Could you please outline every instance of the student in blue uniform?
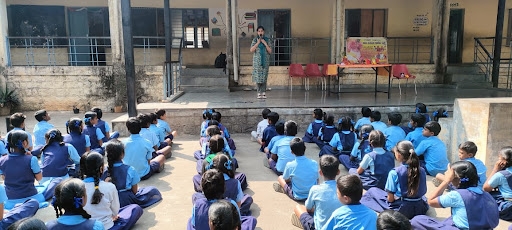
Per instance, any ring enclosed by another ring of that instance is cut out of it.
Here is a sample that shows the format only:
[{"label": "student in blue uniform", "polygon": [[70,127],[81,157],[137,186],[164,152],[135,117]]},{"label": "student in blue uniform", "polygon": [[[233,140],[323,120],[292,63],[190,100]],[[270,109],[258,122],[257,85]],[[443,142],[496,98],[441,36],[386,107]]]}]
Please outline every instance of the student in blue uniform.
[{"label": "student in blue uniform", "polygon": [[372,187],[377,187],[383,190],[386,183],[389,171],[394,168],[395,164],[393,155],[391,152],[384,150],[385,138],[382,132],[378,130],[375,130],[370,133],[369,141],[373,149],[373,151],[365,155],[361,161],[359,168],[356,169],[352,168],[349,171],[350,174],[360,175],[359,176],[363,182],[363,186],[365,190],[367,190]]},{"label": "student in blue uniform", "polygon": [[39,205],[37,201],[33,199],[29,199],[22,203],[17,204],[13,209],[9,210],[4,210],[4,203],[8,200],[6,193],[4,185],[0,184],[0,229],[8,229],[8,227],[12,225],[16,222],[25,218],[31,217],[31,216],[35,215],[39,208]]},{"label": "student in blue uniform", "polygon": [[303,138],[304,143],[316,143],[315,140],[318,140],[318,133],[320,129],[324,124],[323,122],[323,118],[325,114],[322,110],[318,108],[313,111],[313,117],[315,120],[310,123],[307,129]]},{"label": "student in blue uniform", "polygon": [[348,155],[350,154],[357,140],[357,136],[355,132],[353,132],[353,128],[352,121],[349,117],[343,117],[338,120],[338,131],[333,137],[329,143],[329,145],[325,144],[319,153],[319,157],[326,154],[333,155],[337,157],[343,154]]},{"label": "student in blue uniform", "polygon": [[[494,166],[489,178],[485,183],[483,187],[484,190],[491,193],[495,200],[498,205],[500,218],[504,220],[508,221],[512,220],[512,164],[512,147],[509,146],[502,148],[498,154],[498,159]],[[499,188],[496,190],[494,189]]]},{"label": "student in blue uniform", "polygon": [[383,131],[384,134],[386,138],[386,142],[385,149],[389,150],[390,151],[395,147],[397,143],[405,139],[406,135],[403,129],[398,126],[402,121],[402,116],[400,113],[394,112],[389,114],[388,115],[388,123],[390,126]]},{"label": "student in blue uniform", "polygon": [[371,124],[370,117],[372,113],[371,109],[368,107],[362,107],[361,112],[362,116],[363,117],[359,119],[354,126],[354,131],[359,132],[362,126],[366,124]]},{"label": "student in blue uniform", "polygon": [[276,142],[272,149],[270,151],[272,156],[268,160],[264,157],[264,166],[269,168],[273,171],[278,175],[282,175],[285,169],[286,164],[294,160],[295,156],[291,153],[290,144],[291,140],[294,138],[297,133],[297,125],[294,121],[290,120],[285,123],[285,137]]},{"label": "student in blue uniform", "polygon": [[163,155],[166,159],[171,157],[172,155],[171,146],[166,146],[160,149],[159,150],[160,142],[156,134],[150,131],[149,127],[152,122],[150,117],[149,114],[141,114],[137,116],[137,119],[139,119],[141,123],[141,127],[140,136],[150,141],[154,150],[153,153],[153,157],[155,157],[159,155]]},{"label": "student in blue uniform", "polygon": [[[206,136],[206,132],[205,134],[206,129],[209,125],[209,122],[211,119],[212,114],[215,112],[215,109],[205,109],[202,114],[203,121],[200,128],[200,137],[202,138]],[[200,139],[200,144],[201,144],[205,141],[201,141]],[[157,115],[160,115],[160,112],[159,114],[157,110]],[[160,119],[161,120],[159,116],[159,123],[161,122]],[[165,115],[165,112],[164,113]]]},{"label": "student in blue uniform", "polygon": [[[25,122],[26,116],[22,113],[15,113],[10,116],[10,123],[13,127],[13,129],[7,133],[4,139],[4,140],[7,145],[8,141],[7,136],[12,132],[16,131],[20,131],[24,132],[27,136],[28,141],[28,145],[26,148],[27,151],[32,151],[33,149],[32,136],[29,132],[25,131]],[[40,151],[35,152],[31,154],[35,156],[40,156]]]},{"label": "student in blue uniform", "polygon": [[34,229],[41,230],[46,230],[47,228],[44,222],[41,220],[34,217],[27,217],[17,221],[8,227],[10,228],[5,228],[5,229],[10,230],[30,230]]},{"label": "student in blue uniform", "polygon": [[155,112],[158,118],[157,125],[160,129],[162,129],[167,136],[165,137],[166,141],[168,139],[172,142],[177,135],[178,135],[177,131],[172,129],[166,121],[167,117],[166,115],[166,111],[162,109],[157,109]]},{"label": "student in blue uniform", "polygon": [[278,135],[273,137],[268,145],[264,150],[265,155],[266,153],[266,158],[269,159],[270,159],[272,153],[269,151],[274,148],[275,143],[286,136],[284,133],[284,129],[285,123],[282,121],[278,121],[275,125],[275,129]]},{"label": "student in blue uniform", "polygon": [[[222,135],[221,131],[220,130],[216,124],[218,124],[218,122],[214,121],[210,121],[210,124],[213,124],[208,127],[206,131],[207,135],[207,139],[204,139],[205,143],[202,144],[202,146],[201,150],[198,150],[194,152],[194,159],[199,160],[206,159],[204,158],[210,154],[211,154],[211,150],[209,146],[210,138],[216,135]],[[227,143],[227,141],[223,136],[224,146],[222,150],[224,152],[230,156],[230,157],[234,157],[234,155],[232,151],[229,147]]]},{"label": "student in blue uniform", "polygon": [[371,124],[374,128],[374,130],[378,130],[382,132],[383,132],[388,128],[386,123],[385,123],[381,121],[381,117],[382,117],[380,112],[378,111],[373,111],[370,117]]},{"label": "student in blue uniform", "polygon": [[116,131],[112,133],[110,133],[111,129],[108,123],[101,119],[103,114],[101,109],[97,107],[95,107],[91,109],[91,111],[96,113],[97,115],[98,121],[94,126],[100,129],[104,135],[104,138],[101,140],[105,143],[109,141],[109,140],[116,139],[119,137],[119,133]]},{"label": "student in blue uniform", "polygon": [[324,117],[324,124],[320,129],[318,133],[318,138],[313,140],[314,141],[320,149],[321,149],[331,141],[333,137],[337,132],[337,128],[334,125],[334,116],[332,115],[327,115],[325,116]]},{"label": "student in blue uniform", "polygon": [[50,199],[53,195],[55,187],[63,180],[69,178],[68,169],[70,166],[74,167],[75,165],[80,163],[80,157],[78,154],[76,149],[71,145],[63,142],[63,138],[61,132],[56,129],[51,129],[45,134],[46,144],[41,150],[41,163],[42,179],[40,183],[47,188],[43,194],[46,200]]},{"label": "student in blue uniform", "polygon": [[[66,122],[66,128],[67,134],[63,136],[63,141],[68,144],[71,144],[76,150],[80,158],[85,152],[90,151],[91,142],[90,141],[90,137],[87,135],[82,133],[83,127],[83,121],[79,118],[72,118]],[[80,167],[79,163],[74,165],[74,167],[70,167],[68,172],[69,176],[74,177],[78,177],[77,173]]]},{"label": "student in blue uniform", "polygon": [[138,187],[138,183],[140,182],[140,178],[134,168],[123,163],[122,161],[124,157],[124,146],[121,141],[113,140],[107,143],[105,148],[107,156],[108,167],[103,174],[102,179],[107,181],[113,183],[118,191],[120,206],[121,207],[132,204],[137,204],[143,208],[148,207],[162,200],[162,195],[155,186]]},{"label": "student in blue uniform", "polygon": [[49,130],[54,128],[54,125],[49,123],[51,119],[50,114],[45,110],[40,110],[34,113],[35,119],[39,122],[34,126],[33,130],[34,138],[34,146],[33,150],[34,154],[39,155],[40,151],[41,148],[46,144],[45,135]]},{"label": "student in blue uniform", "polygon": [[427,138],[421,142],[415,150],[417,154],[420,158],[420,164],[426,171],[428,175],[434,176],[445,171],[446,171],[448,163],[446,146],[437,136],[441,130],[441,126],[436,121],[432,121],[425,124],[422,134]]},{"label": "student in blue uniform", "polygon": [[164,131],[157,126],[158,122],[158,117],[155,113],[151,113],[150,112],[149,117],[151,121],[149,129],[152,132],[156,135],[159,141],[159,144],[158,149],[161,149],[172,144],[172,140],[170,138],[166,138],[166,135]]},{"label": "student in blue uniform", "polygon": [[374,151],[368,139],[371,132],[374,130],[372,125],[366,124],[361,127],[359,136],[362,137],[360,141],[355,143],[350,155],[340,155],[339,158],[340,163],[348,170],[352,168],[357,169],[361,161],[367,153]]},{"label": "student in blue uniform", "polygon": [[420,143],[428,137],[423,136],[423,128],[426,122],[425,117],[420,114],[412,114],[411,117],[409,124],[408,122],[408,127],[412,130],[406,135],[405,140],[409,141],[413,143],[414,148],[417,148]]},{"label": "student in blue uniform", "polygon": [[209,226],[209,230],[222,230],[226,229],[228,230],[241,229],[240,215],[237,210],[235,206],[230,202],[226,200],[218,200],[212,204],[208,210]]},{"label": "student in blue uniform", "polygon": [[17,130],[9,133],[7,136],[7,147],[10,153],[0,158],[0,175],[3,175],[4,179],[4,183],[8,199],[4,204],[4,209],[10,209],[14,208],[16,204],[25,202],[28,199],[35,199],[39,204],[40,209],[48,205],[43,194],[45,187],[41,186],[36,187],[34,184],[34,179],[41,182],[42,176],[40,167],[38,163],[38,159],[34,156],[25,154],[28,147],[28,137],[26,132]]},{"label": "student in blue uniform", "polygon": [[84,119],[85,127],[83,127],[83,129],[82,133],[87,135],[90,137],[91,147],[90,146],[91,151],[94,151],[104,155],[103,142],[104,135],[100,129],[94,126],[95,125],[97,124],[98,120],[97,116],[95,112],[87,112]]},{"label": "student in blue uniform", "polygon": [[214,112],[212,115],[212,120],[214,120],[218,122],[219,129],[222,131],[223,135],[226,139],[229,146],[231,150],[236,150],[236,146],[234,141],[231,137],[227,128],[227,127],[222,124],[222,116],[220,112]]},{"label": "student in blue uniform", "polygon": [[[58,219],[47,222],[46,225],[49,230],[65,229],[84,230],[103,230],[104,228],[103,223],[97,220],[91,219],[91,215],[86,212],[83,208],[85,205],[87,200],[92,198],[87,197],[85,185],[80,179],[69,179],[60,183],[55,190],[55,195],[52,202]],[[61,210],[64,209],[64,212]]]},{"label": "student in blue uniform", "polygon": [[[431,121],[426,105],[423,103],[417,103],[415,106],[415,114],[420,115],[424,117],[424,123]],[[412,127],[409,125],[401,127],[405,132],[407,134],[413,131],[414,131],[414,127]],[[414,141],[413,144],[415,144]]]},{"label": "student in blue uniform", "polygon": [[279,114],[275,112],[272,112],[267,115],[269,125],[265,129],[263,132],[262,139],[262,143],[260,148],[260,152],[264,152],[264,150],[269,144],[273,137],[278,135],[276,129],[275,125],[279,120]]},{"label": "student in blue uniform", "polygon": [[386,210],[380,213],[379,214],[377,220],[377,230],[412,230],[412,227],[409,219],[405,216],[399,212],[394,210]]},{"label": "student in blue uniform", "polygon": [[426,179],[426,174],[424,169],[420,167],[419,160],[414,151],[412,143],[408,141],[400,141],[393,150],[397,161],[402,162],[401,166],[395,168],[389,172],[384,190],[374,187],[369,189],[363,196],[361,203],[373,210],[379,212],[390,209],[398,211],[410,219],[417,215],[425,215],[429,208],[424,196],[427,190]]},{"label": "student in blue uniform", "polygon": [[[439,187],[435,188],[434,192],[429,194],[428,203],[431,207],[438,208],[451,208],[451,216],[443,221],[424,215],[414,217],[410,222],[414,229],[493,229],[499,224],[499,219],[498,208],[492,196],[478,187],[478,175],[476,169],[472,163],[468,161],[459,161],[452,164],[445,173],[445,179]],[[443,194],[451,182],[457,189]]]}]

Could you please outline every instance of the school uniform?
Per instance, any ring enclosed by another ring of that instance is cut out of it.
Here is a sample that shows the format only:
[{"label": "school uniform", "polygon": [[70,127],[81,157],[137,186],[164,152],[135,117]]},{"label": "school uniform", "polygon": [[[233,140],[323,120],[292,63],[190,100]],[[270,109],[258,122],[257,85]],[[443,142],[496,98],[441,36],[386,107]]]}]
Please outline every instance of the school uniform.
[{"label": "school uniform", "polygon": [[[321,149],[319,153],[319,157],[320,157],[326,154],[333,155],[337,157],[342,154],[349,155],[351,152],[355,143],[357,142],[357,136],[354,132],[350,131],[342,131],[335,134],[329,143],[329,145],[324,145],[322,149]],[[333,150],[334,147],[337,150]]]},{"label": "school uniform", "polygon": [[336,180],[327,180],[321,184],[312,186],[310,190],[306,201],[305,202],[305,206],[307,210],[314,209],[314,214],[304,213],[299,217],[300,222],[301,222],[304,229],[307,230],[321,229],[330,217],[335,210],[339,208],[343,205],[339,200],[337,196],[337,191]]},{"label": "school uniform", "polygon": [[[357,142],[355,143],[350,155],[340,155],[339,158],[340,163],[348,170],[352,168],[358,169],[356,168],[358,168],[361,161],[367,153],[369,153],[373,151],[373,149],[370,144],[371,143],[367,140],[363,140],[365,141]],[[352,157],[354,160],[349,159]]]},{"label": "school uniform", "polygon": [[269,125],[268,120],[269,119],[262,119],[257,125],[257,129],[256,131],[252,131],[251,134],[252,137],[257,140],[262,138],[263,132],[265,128]]},{"label": "school uniform", "polygon": [[356,168],[351,168],[349,171],[350,174],[358,175],[362,181],[364,190],[367,190],[372,187],[377,187],[383,190],[386,183],[389,171],[394,168],[395,164],[394,160],[394,156],[390,151],[386,151],[382,148],[374,148],[373,151],[365,155],[360,163],[360,167],[366,170],[362,174],[358,174]]},{"label": "school uniform", "polygon": [[265,129],[262,136],[262,142],[264,142],[264,146],[263,144],[260,148],[261,153],[262,152],[264,152],[264,148],[267,147],[273,137],[278,135],[276,128],[274,124],[269,124],[267,128],[265,128]]},{"label": "school uniform", "polygon": [[72,132],[71,133],[63,136],[63,141],[66,143],[70,144],[75,148],[77,152],[80,157],[86,152],[86,148],[91,147],[91,143],[90,138],[88,135],[80,133]]},{"label": "school uniform", "polygon": [[[172,133],[172,130],[167,122],[163,120],[159,119],[157,119],[157,127],[158,127],[163,130],[164,133],[168,135],[164,138],[166,139],[168,138],[172,140],[173,140],[174,136],[170,133]],[[203,129],[205,131],[207,127]],[[202,133],[203,134],[204,134],[203,130]]]},{"label": "school uniform", "polygon": [[365,206],[361,204],[353,204],[349,205],[344,205],[334,211],[331,216],[321,229],[324,230],[332,230],[351,229],[355,229],[376,230],[377,214],[373,211]]},{"label": "school uniform", "polygon": [[103,139],[105,137],[103,133],[102,133],[100,129],[93,126],[84,126],[82,133],[87,135],[90,137],[91,147],[90,145],[91,151],[95,151],[103,155],[104,155],[104,150],[101,145],[100,147],[99,141]]},{"label": "school uniform", "polygon": [[287,163],[292,161],[295,160],[295,156],[291,152],[290,145],[290,141],[296,136],[286,136],[277,141],[273,147],[270,151],[272,154],[276,154],[278,157],[277,163],[271,159],[269,163],[270,167],[276,174],[280,175],[283,173]]},{"label": "school uniform", "polygon": [[[123,207],[132,204],[136,204],[144,208],[148,207],[162,200],[162,195],[156,187],[152,186],[143,187],[139,187],[137,192],[135,195],[132,190],[132,186],[136,185],[140,182],[140,178],[134,168],[130,166],[125,164],[121,161],[117,161],[119,162],[114,163],[112,169],[109,168],[108,171],[112,177],[116,179],[113,182],[118,192],[119,197],[120,207]],[[105,179],[107,176],[107,169],[103,174],[102,179]]]},{"label": "school uniform", "polygon": [[320,149],[321,149],[332,140],[333,136],[338,132],[336,128],[337,127],[325,125],[327,126],[324,126],[319,130],[318,135],[319,138],[315,140],[314,138],[314,141]]},{"label": "school uniform", "polygon": [[219,123],[218,128],[223,132],[224,136],[227,141],[228,145],[229,145],[230,149],[235,150],[236,150],[236,146],[234,141],[230,136],[228,129],[223,124]]},{"label": "school uniform", "polygon": [[403,129],[397,126],[392,125],[385,129],[383,133],[385,135],[386,139],[385,149],[389,151],[393,151],[392,150],[396,145],[399,142],[405,139],[406,135]]},{"label": "school uniform", "polygon": [[7,151],[6,142],[5,144],[4,140],[0,140],[0,156],[2,156],[8,154],[8,149]]},{"label": "school uniform", "polygon": [[381,121],[373,121],[375,122],[371,122],[372,127],[373,125],[374,130],[378,130],[382,132],[383,132],[388,128],[386,123],[385,123]]},{"label": "school uniform", "polygon": [[371,121],[369,117],[363,117],[359,119],[354,126],[355,131],[356,130],[360,130],[362,126],[367,124],[371,124]]},{"label": "school uniform", "polygon": [[487,169],[487,168],[483,163],[482,161],[473,157],[471,158],[467,158],[463,160],[471,162],[474,165],[477,170],[477,172],[479,179],[478,186],[479,188],[483,188],[483,185],[487,179],[486,173]]},{"label": "school uniform", "polygon": [[[87,204],[83,207],[85,211],[91,215],[91,219],[97,220],[103,223],[104,227],[107,229],[130,229],[135,224],[142,214],[143,210],[139,205],[135,204],[128,205],[121,208],[120,206],[118,192],[114,184],[102,181],[99,182],[99,189],[103,196],[98,204],[91,204],[92,199],[95,189],[94,178],[88,177],[83,180],[85,184],[87,196]],[[112,217],[118,215],[119,217],[116,221],[112,221]]]},{"label": "school uniform", "polygon": [[76,215],[65,213],[55,220],[50,221],[46,223],[46,227],[50,230],[65,230],[69,229],[78,230],[103,230],[105,229],[102,222],[92,219],[86,219],[80,215]]},{"label": "school uniform", "polygon": [[[28,137],[28,142],[29,144],[27,148],[34,147],[32,140],[32,135],[28,132],[24,130],[23,129],[18,127],[15,127],[5,135],[4,140],[5,143],[8,143],[8,141],[7,139],[10,133],[12,133],[14,131],[22,131],[26,133]],[[35,151],[37,152],[31,151],[32,155],[37,156],[40,154],[40,151]]]},{"label": "school uniform", "polygon": [[422,133],[423,127],[416,127],[415,129],[407,134],[405,140],[412,142],[414,148],[417,148],[420,143],[424,140],[428,138],[424,136],[423,135]]},{"label": "school uniform", "polygon": [[304,156],[296,156],[295,160],[287,163],[283,173],[283,180],[290,180],[291,178],[291,183],[286,185],[284,190],[292,191],[287,193],[293,200],[304,200],[308,197],[309,191],[311,187],[317,184],[318,178],[318,163]]},{"label": "school uniform", "polygon": [[[15,222],[21,219],[35,215],[39,207],[38,201],[33,199],[29,199],[24,202],[17,204],[15,207],[8,211],[3,209],[4,215],[3,213],[3,218],[0,223],[1,229],[6,229]],[[5,189],[4,185],[0,185],[0,203],[3,204],[8,200]]]},{"label": "school uniform", "polygon": [[447,170],[447,166],[449,162],[447,158],[447,152],[446,145],[436,136],[431,136],[421,142],[415,150],[416,154],[419,156],[424,156],[424,160],[420,160],[420,165],[426,169],[427,174],[434,176],[438,173],[443,173]]},{"label": "school uniform", "polygon": [[[204,197],[199,198],[194,201],[193,207],[192,216],[189,220],[187,226],[187,230],[193,230],[197,229],[198,230],[209,229],[209,224],[208,211],[210,206],[218,200],[208,200]],[[240,216],[241,222],[241,230],[251,230],[255,229],[257,222],[256,218],[249,216]],[[227,199],[236,207],[239,212],[238,205],[233,200]]]},{"label": "school uniform", "polygon": [[[194,157],[196,160],[200,160],[203,159],[210,154],[211,154],[211,150],[209,147],[209,141],[210,137],[208,137],[208,140],[204,142],[205,143],[201,145],[201,150],[196,150],[194,153]],[[224,146],[222,150],[224,152],[233,158],[235,154],[235,151],[231,150],[228,145],[224,137]]]},{"label": "school uniform", "polygon": [[302,138],[305,143],[315,143],[314,139],[318,140],[318,133],[321,128],[324,124],[322,120],[314,120],[314,121],[310,123],[303,138]]},{"label": "school uniform", "polygon": [[46,200],[47,200],[53,197],[55,188],[62,180],[69,179],[68,168],[71,164],[73,166],[80,163],[80,157],[77,152],[77,151],[72,145],[64,143],[61,147],[60,143],[54,142],[46,146],[42,153],[41,158],[41,169],[43,177],[40,184],[46,187],[46,189],[43,193]]},{"label": "school uniform", "polygon": [[123,141],[125,148],[125,155],[123,159],[123,163],[133,167],[141,179],[147,179],[155,173],[159,171],[160,166],[158,162],[153,161],[149,163],[147,161],[152,159],[152,154],[154,150],[152,145],[149,141],[138,134],[131,134],[128,138]]},{"label": "school uniform", "polygon": [[158,138],[155,133],[152,132],[148,129],[150,128],[142,128],[139,134],[142,137],[148,140],[152,145],[153,146],[159,147],[160,146],[160,142]]},{"label": "school uniform", "polygon": [[489,185],[493,188],[497,188],[500,190],[495,192],[491,192],[491,194],[495,200],[498,206],[499,214],[501,219],[509,221],[512,220],[512,191],[511,187],[512,183],[512,167],[509,167],[492,175],[488,182]]},{"label": "school uniform", "polygon": [[[207,136],[206,131],[207,128],[210,120],[204,120],[201,125],[200,133],[200,137],[205,137]],[[162,127],[158,125],[159,123],[160,125],[161,120],[159,119],[158,118],[158,123],[157,125],[158,127],[162,128]],[[165,130],[164,131],[165,133]]]},{"label": "school uniform", "polygon": [[114,132],[110,134],[110,138],[108,138],[106,137],[106,133],[111,131],[111,129],[108,123],[100,119],[98,119],[98,123],[93,126],[99,128],[104,135],[104,138],[102,139],[104,143],[109,141],[110,140],[115,139],[119,137],[119,133],[118,132]]},{"label": "school uniform", "polygon": [[491,195],[477,187],[471,187],[466,189],[458,189],[444,194],[437,198],[441,207],[451,207],[451,216],[444,221],[440,221],[434,218],[424,215],[416,216],[411,221],[412,229],[493,229],[499,224],[498,212],[498,208]]},{"label": "school uniform", "polygon": [[267,147],[269,149],[269,153],[267,153],[267,159],[269,159],[271,154],[270,150],[274,147],[275,143],[279,141],[281,139],[287,136],[285,135],[278,135],[274,137],[273,137]]},{"label": "school uniform", "polygon": [[[361,200],[362,204],[379,213],[389,209],[395,210],[403,214],[410,219],[417,215],[425,215],[429,207],[424,196],[427,190],[426,179],[426,174],[424,169],[420,167],[419,186],[415,195],[411,196],[408,195],[408,165],[404,164],[393,169],[389,173],[384,190],[374,187],[369,189],[363,196]],[[393,194],[397,198],[392,204],[387,201],[388,192]]]},{"label": "school uniform", "polygon": [[149,128],[150,131],[155,134],[159,142],[158,148],[160,149],[165,147],[168,146],[168,143],[164,141],[166,136],[162,129],[159,128],[155,125],[157,124],[151,124]]},{"label": "school uniform", "polygon": [[49,130],[54,128],[54,125],[49,123],[49,122],[43,120],[39,122],[35,125],[33,129],[34,139],[34,146],[33,150],[39,152],[40,149],[46,144],[46,140],[45,135]]}]

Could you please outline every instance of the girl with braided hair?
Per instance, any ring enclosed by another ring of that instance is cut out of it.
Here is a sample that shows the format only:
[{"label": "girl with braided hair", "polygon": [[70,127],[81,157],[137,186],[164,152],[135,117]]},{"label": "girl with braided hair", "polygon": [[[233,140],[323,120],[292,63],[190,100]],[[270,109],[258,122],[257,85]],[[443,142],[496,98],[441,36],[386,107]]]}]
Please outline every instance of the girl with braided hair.
[{"label": "girl with braided hair", "polygon": [[84,134],[82,133],[83,129],[83,121],[79,118],[71,118],[70,120],[66,122],[66,127],[67,135],[64,135],[63,138],[64,142],[73,145],[77,151],[78,155],[81,157],[85,152],[89,152],[90,151],[91,143],[89,135]]},{"label": "girl with braided hair", "polygon": [[104,155],[104,150],[102,147],[103,143],[103,139],[105,136],[100,129],[94,126],[98,123],[98,118],[96,113],[94,112],[87,112],[85,115],[84,119],[85,127],[83,127],[83,129],[82,133],[87,135],[90,137],[91,147],[90,145],[91,150],[95,151],[103,155]]},{"label": "girl with braided hair", "polygon": [[[56,229],[67,229],[72,228],[75,230],[102,230],[104,229],[102,221],[91,219],[91,216],[84,209],[84,205],[88,202],[85,185],[80,179],[67,179],[58,184],[55,190],[55,196],[53,197],[52,204],[55,210],[57,218],[56,220],[49,221],[46,225],[49,230]],[[65,212],[63,213],[62,208]]]},{"label": "girl with braided hair", "polygon": [[238,212],[236,208],[233,204],[226,200],[218,200],[210,206],[208,212],[209,222],[209,226],[211,230],[232,230],[241,229],[241,223],[240,218]]},{"label": "girl with braided hair", "polygon": [[88,198],[84,208],[87,212],[91,214],[91,218],[102,222],[106,229],[130,229],[135,224],[142,214],[143,212],[142,208],[138,205],[132,204],[121,208],[120,206],[118,193],[115,185],[111,183],[99,180],[104,169],[103,161],[103,156],[96,152],[91,152],[83,155],[80,162],[82,179],[85,183],[86,192]]},{"label": "girl with braided hair", "polygon": [[138,184],[140,181],[140,177],[132,166],[127,165],[122,162],[124,155],[124,145],[119,140],[110,140],[105,148],[107,156],[108,166],[107,170],[103,174],[102,178],[114,184],[117,189],[119,197],[120,207],[132,204],[137,204],[144,208],[148,207],[162,200],[162,196],[156,187],[150,186],[139,188]]}]

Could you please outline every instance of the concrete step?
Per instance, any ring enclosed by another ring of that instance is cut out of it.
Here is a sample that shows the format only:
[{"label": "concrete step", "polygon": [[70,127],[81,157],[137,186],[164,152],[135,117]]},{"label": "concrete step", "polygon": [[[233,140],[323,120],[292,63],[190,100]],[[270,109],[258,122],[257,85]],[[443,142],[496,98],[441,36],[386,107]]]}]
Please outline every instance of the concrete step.
[{"label": "concrete step", "polygon": [[192,76],[188,75],[186,76],[182,76],[181,79],[181,84],[188,85],[194,85],[215,86],[226,86],[226,88],[229,84],[229,80],[227,75],[221,77],[219,76]]},{"label": "concrete step", "polygon": [[187,76],[226,76],[226,74],[224,73],[222,68],[186,68],[182,69],[182,75]]},{"label": "concrete step", "polygon": [[459,89],[487,89],[492,88],[492,83],[490,82],[485,82],[481,81],[483,82],[460,82],[456,83],[456,88]]},{"label": "concrete step", "polygon": [[482,72],[479,66],[474,64],[466,64],[464,65],[458,65],[448,66],[447,69],[447,73],[450,74],[471,74],[482,73]]},{"label": "concrete step", "polygon": [[468,73],[466,74],[462,73],[459,73],[455,74],[449,74],[448,77],[451,81],[452,83],[465,82],[485,82],[485,80],[486,76],[483,74],[477,74],[479,73],[472,74]]},{"label": "concrete step", "polygon": [[222,92],[229,92],[229,90],[228,86],[218,86],[198,85],[185,85],[183,84],[180,86],[182,91],[186,93],[203,93]]}]

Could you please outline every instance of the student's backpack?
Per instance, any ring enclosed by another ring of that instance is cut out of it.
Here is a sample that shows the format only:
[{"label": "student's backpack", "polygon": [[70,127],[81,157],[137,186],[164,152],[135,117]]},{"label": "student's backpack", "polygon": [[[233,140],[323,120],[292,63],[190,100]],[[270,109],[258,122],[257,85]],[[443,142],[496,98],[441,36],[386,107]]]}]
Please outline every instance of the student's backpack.
[{"label": "student's backpack", "polygon": [[227,57],[226,54],[225,54],[221,52],[216,58],[215,61],[214,66],[215,64],[215,68],[224,68],[224,72],[225,72],[227,64],[227,59],[226,61]]}]

